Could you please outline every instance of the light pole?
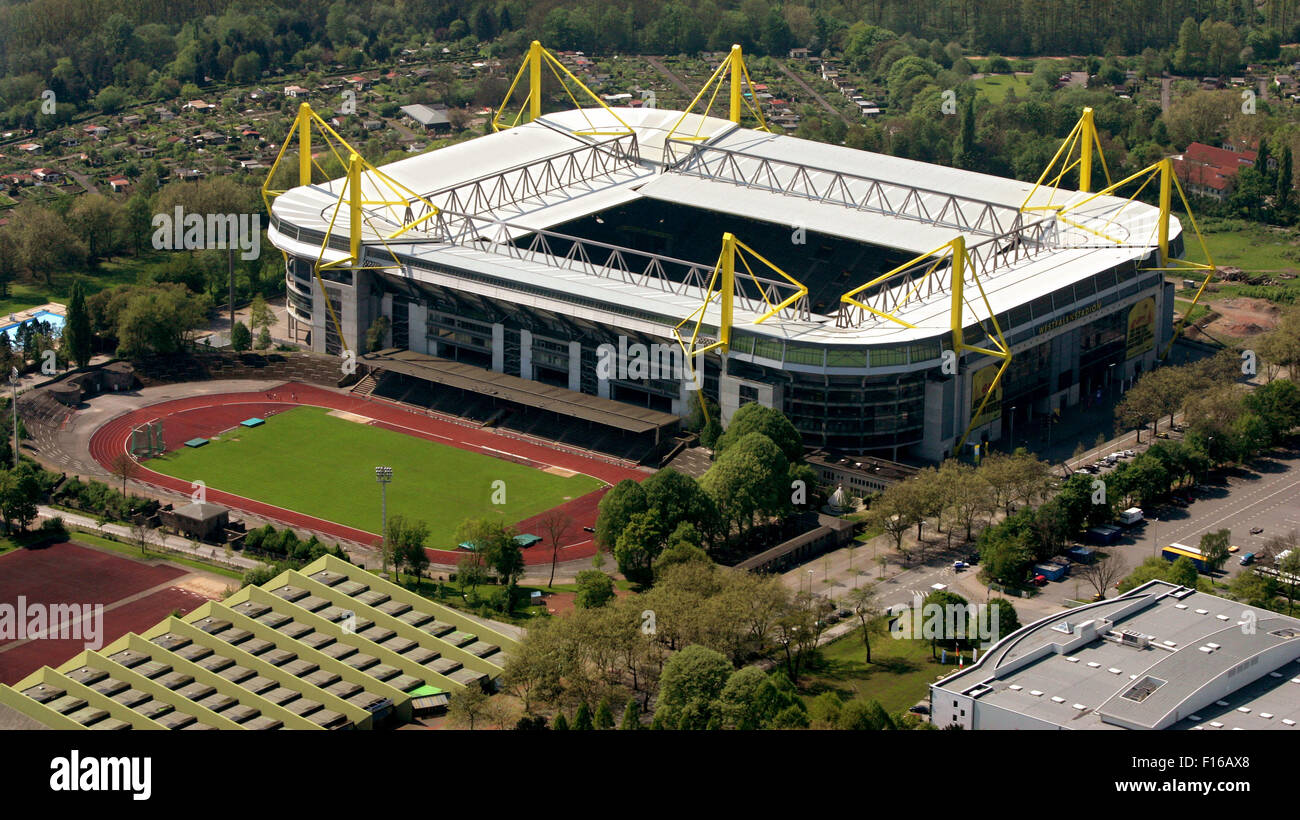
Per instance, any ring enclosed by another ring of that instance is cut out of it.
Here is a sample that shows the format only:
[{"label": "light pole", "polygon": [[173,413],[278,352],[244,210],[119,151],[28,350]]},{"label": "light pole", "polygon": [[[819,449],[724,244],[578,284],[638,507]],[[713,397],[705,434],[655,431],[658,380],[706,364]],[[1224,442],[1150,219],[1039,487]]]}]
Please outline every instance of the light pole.
[{"label": "light pole", "polygon": [[1015,452],[1014,441],[1014,429],[1015,413],[1016,407],[1011,405],[1010,410],[1010,450],[1013,454]]},{"label": "light pole", "polygon": [[1112,402],[1114,399],[1114,386],[1113,369],[1116,363],[1112,363],[1108,364],[1107,377],[1110,395]]},{"label": "light pole", "polygon": [[392,479],[393,471],[391,467],[379,466],[375,468],[376,479],[381,487],[382,534],[381,547],[381,560],[383,573],[387,575],[387,546],[386,505],[386,486]]},{"label": "light pole", "polygon": [[13,467],[17,468],[19,461],[19,441],[18,426],[17,403],[17,388],[19,381],[19,374],[17,368],[13,367],[11,371],[12,399],[13,423]]},{"label": "light pole", "polygon": [[813,589],[815,570],[809,569],[807,573],[809,577],[809,596],[811,597]]}]

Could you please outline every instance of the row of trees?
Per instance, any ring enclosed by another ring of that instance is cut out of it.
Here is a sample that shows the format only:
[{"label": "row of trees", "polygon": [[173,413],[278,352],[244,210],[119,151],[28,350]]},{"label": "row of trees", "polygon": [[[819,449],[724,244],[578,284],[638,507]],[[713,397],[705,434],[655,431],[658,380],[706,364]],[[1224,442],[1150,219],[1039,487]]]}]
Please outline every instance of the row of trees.
[{"label": "row of trees", "polygon": [[[671,660],[689,647],[713,653],[730,672],[755,658],[775,655],[786,678],[797,681],[825,626],[830,604],[785,589],[779,578],[734,572],[717,566],[703,556],[695,557],[660,568],[654,587],[636,596],[608,597],[599,605],[578,608],[565,617],[542,620],[531,626],[518,651],[510,654],[502,680],[506,691],[518,697],[528,715],[540,709],[561,710],[610,698],[613,702],[639,697],[641,711],[647,711],[656,692],[663,701],[663,679]],[[703,718],[691,717],[692,725],[709,723],[713,713],[707,710]],[[667,701],[683,708],[686,701],[670,694]],[[682,715],[673,714],[667,725],[678,726]]]},{"label": "row of trees", "polygon": [[871,526],[881,529],[891,537],[904,562],[909,563],[912,557],[911,547],[904,540],[907,533],[915,526],[920,549],[924,549],[926,543],[921,539],[923,523],[934,520],[937,532],[947,534],[949,545],[956,532],[964,531],[964,540],[970,540],[977,526],[996,512],[1010,514],[1015,505],[1028,505],[1043,497],[1051,490],[1053,482],[1050,466],[1022,449],[1012,454],[992,453],[976,467],[954,460],[945,461],[939,468],[925,468],[912,478],[889,486],[872,500],[868,520]]},{"label": "row of trees", "polygon": [[735,540],[743,539],[760,523],[792,513],[797,498],[805,498],[816,480],[810,468],[802,462],[802,442],[796,429],[779,411],[753,402],[737,409],[727,430],[714,440],[714,463],[700,480],[666,468],[640,483],[630,479],[620,482],[601,500],[595,529],[597,544],[612,550],[619,569],[629,581],[648,585],[654,578],[655,563],[663,553],[702,549],[712,552]]}]

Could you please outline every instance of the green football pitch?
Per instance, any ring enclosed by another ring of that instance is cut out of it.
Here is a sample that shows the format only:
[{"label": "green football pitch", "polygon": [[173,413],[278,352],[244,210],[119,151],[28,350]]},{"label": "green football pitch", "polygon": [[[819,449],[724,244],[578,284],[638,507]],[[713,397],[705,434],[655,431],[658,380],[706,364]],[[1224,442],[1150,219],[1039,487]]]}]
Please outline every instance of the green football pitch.
[{"label": "green football pitch", "polygon": [[[601,487],[602,481],[582,474],[566,477],[394,431],[333,416],[324,408],[300,407],[270,417],[265,424],[254,428],[238,428],[199,448],[183,448],[145,463],[149,470],[190,481],[203,481],[206,486],[374,533],[381,531],[380,489],[373,469],[380,465],[393,467],[393,478],[387,489],[388,513],[425,521],[431,529],[431,547],[449,548],[454,529],[466,518],[488,517],[514,523]],[[503,489],[505,504],[493,504],[500,499],[499,491]]]}]

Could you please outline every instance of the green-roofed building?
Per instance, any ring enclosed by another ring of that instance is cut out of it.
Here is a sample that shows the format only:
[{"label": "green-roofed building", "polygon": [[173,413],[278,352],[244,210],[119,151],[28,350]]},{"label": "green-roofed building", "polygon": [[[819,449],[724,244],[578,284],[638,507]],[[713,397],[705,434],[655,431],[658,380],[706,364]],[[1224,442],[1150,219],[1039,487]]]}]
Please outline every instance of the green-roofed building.
[{"label": "green-roofed building", "polygon": [[129,633],[98,651],[86,649],[57,668],[44,667],[13,686],[0,685],[0,713],[5,707],[42,726],[59,729],[319,729],[366,728],[400,724],[444,707],[450,694],[474,685],[491,692],[515,641],[447,607],[438,604],[328,554],[299,570],[288,570],[262,586],[248,586],[221,602],[208,602],[181,618],[172,616],[141,634]]}]

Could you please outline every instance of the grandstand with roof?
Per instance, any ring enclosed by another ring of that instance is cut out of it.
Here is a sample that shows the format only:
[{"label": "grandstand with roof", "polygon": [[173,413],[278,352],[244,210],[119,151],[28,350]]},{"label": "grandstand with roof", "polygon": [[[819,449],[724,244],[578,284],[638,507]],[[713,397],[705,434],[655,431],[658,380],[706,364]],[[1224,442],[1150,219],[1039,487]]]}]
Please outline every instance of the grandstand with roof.
[{"label": "grandstand with roof", "polygon": [[1160,166],[1161,207],[1149,205],[1109,187],[1091,194],[1091,111],[1081,121],[1079,191],[1057,179],[1038,185],[796,138],[744,126],[732,115],[602,106],[540,113],[524,124],[377,168],[349,159],[347,177],[301,185],[275,194],[269,238],[286,255],[289,319],[299,339],[317,351],[344,355],[364,347],[366,332],[381,316],[389,320],[382,355],[362,357],[368,391],[546,435],[581,426],[574,438],[640,456],[653,452],[697,401],[691,378],[651,378],[627,369],[601,370],[601,345],[677,346],[726,421],[742,403],[757,402],[783,410],[811,447],[909,461],[939,460],[1149,371],[1173,339],[1173,287],[1164,276],[1183,251],[1182,225],[1168,211],[1177,182]]},{"label": "grandstand with roof", "polygon": [[288,570],[260,586],[247,586],[222,602],[208,602],[183,617],[170,617],[142,633],[128,633],[99,650],[86,649],[57,668],[43,667],[11,687],[0,684],[0,715],[54,729],[361,729],[405,724],[424,713],[445,709],[450,694],[475,686],[491,692],[515,641],[463,615],[328,554],[300,570]]}]

